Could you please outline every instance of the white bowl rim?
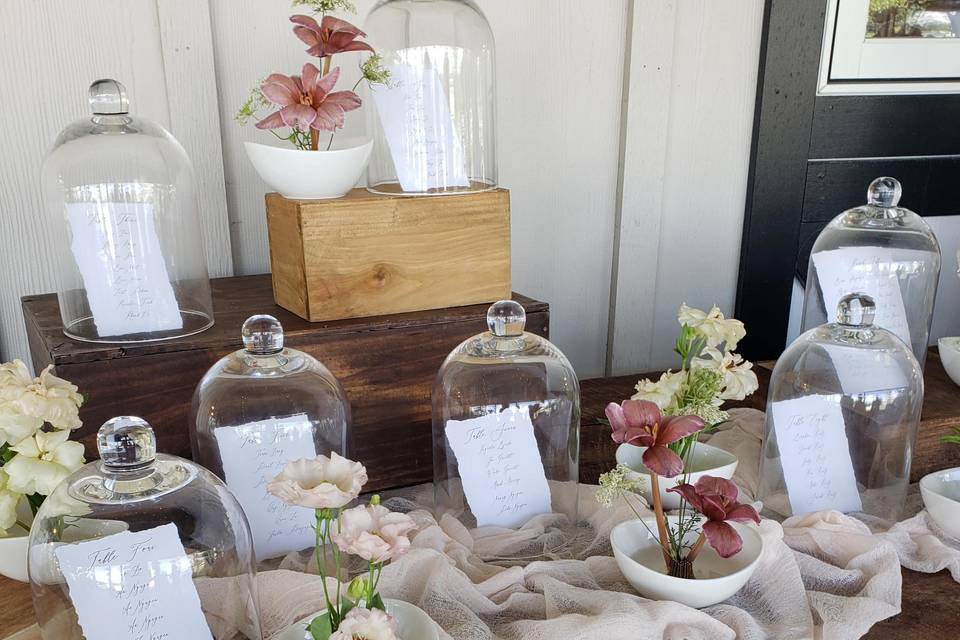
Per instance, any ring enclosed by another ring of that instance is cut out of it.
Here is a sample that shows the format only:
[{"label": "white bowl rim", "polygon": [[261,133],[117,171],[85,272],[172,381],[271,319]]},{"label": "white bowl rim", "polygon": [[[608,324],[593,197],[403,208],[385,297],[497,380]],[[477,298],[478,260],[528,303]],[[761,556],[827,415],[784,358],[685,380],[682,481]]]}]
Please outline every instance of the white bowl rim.
[{"label": "white bowl rim", "polygon": [[[739,459],[732,453],[726,450],[708,443],[697,442],[694,452],[699,448],[705,448],[711,450],[710,454],[715,455],[727,461],[705,470],[691,472],[691,474],[695,473],[702,474],[712,470],[728,466],[732,464],[739,464]],[[631,448],[636,449],[644,449],[648,448],[628,443],[621,443],[617,448],[617,452],[621,449],[628,450]],[[630,467],[632,471],[639,473],[648,473],[650,470],[641,470]],[[615,454],[618,463],[620,463],[619,456]]]},{"label": "white bowl rim", "polygon": [[[738,532],[742,535],[746,533],[754,538],[759,545],[759,552],[751,562],[735,572],[716,578],[697,579],[693,582],[708,583],[715,581],[725,581],[753,569],[763,554],[764,543],[762,536],[749,525],[738,523],[730,523],[737,526]],[[658,572],[635,560],[621,550],[622,555],[632,563],[647,573],[677,584],[690,584],[690,580],[686,578],[681,578]],[[613,542],[615,532],[624,527],[638,522],[652,524],[651,530],[656,527],[656,518],[633,518],[617,525],[610,531],[611,546],[616,548]]]},{"label": "white bowl rim", "polygon": [[960,352],[960,336],[943,336],[938,339],[938,349],[946,346],[947,349],[953,351]]},{"label": "white bowl rim", "polygon": [[[394,598],[383,598],[384,603],[389,606],[395,606],[400,605],[399,608],[410,608],[423,615],[433,623],[434,638],[438,638],[437,627],[440,625],[420,607],[407,601]],[[284,633],[292,627],[310,622],[316,617],[323,614],[327,609],[323,608],[294,622],[281,630]],[[428,638],[424,640],[432,640]]]},{"label": "white bowl rim", "polygon": [[960,505],[960,501],[957,500],[940,492],[933,486],[934,482],[941,480],[942,476],[953,473],[960,475],[960,467],[953,467],[932,472],[922,477],[918,484],[922,492],[926,491],[946,500]]},{"label": "white bowl rim", "polygon": [[357,142],[345,148],[333,149],[321,149],[317,151],[282,147],[272,144],[268,144],[252,141],[244,141],[245,147],[257,147],[264,148],[281,153],[291,153],[295,154],[310,153],[318,153],[322,156],[326,156],[349,152],[353,152],[373,145],[373,139],[368,136],[352,136],[341,139],[345,142],[351,143]]}]

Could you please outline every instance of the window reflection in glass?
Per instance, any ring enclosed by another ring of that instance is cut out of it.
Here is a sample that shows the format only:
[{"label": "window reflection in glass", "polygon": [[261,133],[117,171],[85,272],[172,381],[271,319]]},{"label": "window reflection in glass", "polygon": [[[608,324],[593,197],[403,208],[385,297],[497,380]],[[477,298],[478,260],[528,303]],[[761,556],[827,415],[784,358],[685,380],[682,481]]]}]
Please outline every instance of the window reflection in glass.
[{"label": "window reflection in glass", "polygon": [[960,0],[870,0],[865,37],[868,39],[877,38],[960,38]]}]

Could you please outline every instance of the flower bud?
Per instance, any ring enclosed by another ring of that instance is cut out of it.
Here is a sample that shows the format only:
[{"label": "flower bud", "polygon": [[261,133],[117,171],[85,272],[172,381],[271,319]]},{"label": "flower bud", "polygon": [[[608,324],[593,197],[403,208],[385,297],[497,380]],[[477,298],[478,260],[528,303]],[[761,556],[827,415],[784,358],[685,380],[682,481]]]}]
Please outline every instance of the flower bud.
[{"label": "flower bud", "polygon": [[363,576],[358,576],[352,580],[348,587],[347,592],[348,596],[355,601],[357,601],[366,596],[367,590],[367,581]]},{"label": "flower bud", "polygon": [[379,494],[375,494],[371,497],[370,501],[370,505],[371,505],[375,506],[380,504],[381,500]]}]

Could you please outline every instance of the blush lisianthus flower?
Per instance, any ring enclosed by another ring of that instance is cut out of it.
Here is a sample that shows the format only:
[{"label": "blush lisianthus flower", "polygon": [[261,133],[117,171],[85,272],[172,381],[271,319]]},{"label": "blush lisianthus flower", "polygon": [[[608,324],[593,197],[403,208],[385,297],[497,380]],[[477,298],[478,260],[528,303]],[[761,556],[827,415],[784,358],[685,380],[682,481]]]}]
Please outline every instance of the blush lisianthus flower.
[{"label": "blush lisianthus flower", "polygon": [[283,469],[267,486],[267,491],[287,504],[316,509],[334,509],[342,507],[356,498],[367,479],[367,472],[362,464],[349,460],[332,451],[330,458],[322,454],[314,459],[301,459],[288,462]]},{"label": "blush lisianthus flower", "polygon": [[329,636],[329,640],[397,640],[396,631],[396,621],[387,613],[378,609],[369,609],[357,607],[351,610],[340,623],[339,629]]},{"label": "blush lisianthus flower", "polygon": [[324,16],[319,24],[314,18],[304,15],[295,15],[290,17],[290,21],[296,25],[293,29],[294,33],[302,42],[308,46],[307,53],[313,57],[323,58],[344,52],[357,51],[374,51],[370,45],[356,39],[366,37],[365,33],[347,21],[328,15]]},{"label": "blush lisianthus flower", "polygon": [[10,449],[17,454],[2,467],[9,477],[7,483],[8,489],[21,494],[28,494],[38,493],[45,496],[50,495],[59,483],[84,463],[84,448],[82,444],[68,440],[70,431],[62,430],[54,431],[39,431],[33,436],[25,439]]},{"label": "blush lisianthus flower", "polygon": [[280,109],[256,123],[258,129],[274,129],[282,127],[291,127],[305,132],[311,129],[322,131],[334,131],[344,125],[345,113],[361,107],[361,99],[352,91],[333,91],[340,74],[339,68],[335,68],[322,77],[317,67],[310,63],[305,63],[300,76],[287,76],[276,72],[265,79],[260,88],[264,97]]},{"label": "blush lisianthus flower", "polygon": [[343,512],[339,528],[331,533],[331,539],[342,552],[356,555],[370,562],[380,563],[395,559],[407,552],[410,546],[410,541],[407,534],[417,528],[412,518],[405,514],[393,512],[378,503],[358,506]]},{"label": "blush lisianthus flower", "polygon": [[673,477],[683,472],[683,459],[666,446],[702,430],[706,424],[698,416],[663,416],[658,406],[652,402],[644,400],[625,400],[621,404],[609,403],[605,411],[612,428],[612,437],[615,442],[647,447],[642,456],[643,463],[652,472],[664,477]]},{"label": "blush lisianthus flower", "polygon": [[727,479],[710,476],[702,476],[694,486],[688,483],[680,484],[666,490],[681,495],[688,504],[707,518],[703,526],[703,533],[711,547],[723,558],[728,558],[738,553],[742,548],[742,538],[728,521],[761,523],[759,516],[752,506],[738,502],[739,490],[735,483]]}]

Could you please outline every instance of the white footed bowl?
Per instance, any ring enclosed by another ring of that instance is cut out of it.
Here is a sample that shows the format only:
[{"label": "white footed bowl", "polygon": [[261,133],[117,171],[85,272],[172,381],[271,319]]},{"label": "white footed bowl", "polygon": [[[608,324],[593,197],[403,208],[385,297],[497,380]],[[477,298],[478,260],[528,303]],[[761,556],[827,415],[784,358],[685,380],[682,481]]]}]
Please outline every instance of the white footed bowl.
[{"label": "white footed bowl", "polygon": [[244,142],[248,157],[259,175],[271,187],[288,199],[329,199],[342,197],[356,185],[363,173],[370,158],[373,142],[371,138],[343,138],[335,137],[333,150],[306,151],[250,142]]},{"label": "white footed bowl", "polygon": [[960,539],[960,467],[930,473],[923,477],[919,484],[923,501],[929,515],[944,532],[953,538]]},{"label": "white footed bowl", "polygon": [[[702,476],[707,475],[731,479],[737,467],[738,461],[733,454],[708,444],[696,443],[690,463],[689,483],[694,484]],[[642,456],[646,448],[628,444],[621,444],[616,451],[616,461],[625,465],[634,472],[627,476],[634,479],[645,475],[643,495],[652,506],[652,496],[649,470],[642,464]],[[684,474],[671,478],[659,477],[659,485],[661,498],[665,510],[674,510],[680,507],[680,496],[675,493],[668,493],[667,489],[671,488],[684,481]]]},{"label": "white footed bowl", "polygon": [[27,562],[28,552],[29,534],[16,527],[15,530],[6,535],[0,533],[0,574],[14,580],[25,582],[29,581]]},{"label": "white footed bowl", "polygon": [[[397,620],[397,637],[401,640],[439,640],[439,636],[436,623],[420,608],[407,602],[393,599],[384,599],[387,612]],[[283,630],[280,634],[273,636],[273,640],[311,640],[312,636],[306,631],[306,626],[318,615],[324,611],[320,611],[304,618]]]},{"label": "white footed bowl", "polygon": [[960,385],[960,337],[943,337],[938,340],[938,350],[941,362],[948,375],[955,384]]},{"label": "white footed bowl", "polygon": [[[611,531],[610,538],[615,557],[622,574],[641,595],[654,600],[675,601],[694,608],[702,608],[722,602],[737,593],[746,583],[755,570],[763,548],[762,538],[751,526],[734,522],[730,523],[743,538],[743,548],[739,553],[727,559],[722,558],[706,543],[693,565],[696,579],[685,579],[667,575],[659,542],[655,536],[656,520],[651,517],[643,521],[636,519],[621,523]],[[693,543],[700,534],[698,530],[689,533],[686,542]],[[675,525],[678,517],[668,517],[669,521]]]}]

